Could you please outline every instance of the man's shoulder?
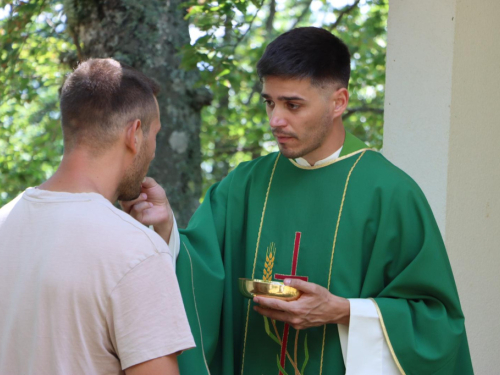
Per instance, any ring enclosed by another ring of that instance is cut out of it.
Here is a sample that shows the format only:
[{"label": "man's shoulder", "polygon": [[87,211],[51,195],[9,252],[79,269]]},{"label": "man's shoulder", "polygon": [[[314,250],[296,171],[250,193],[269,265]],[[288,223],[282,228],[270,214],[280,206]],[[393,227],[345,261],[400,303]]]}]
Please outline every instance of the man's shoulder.
[{"label": "man's shoulder", "polygon": [[18,202],[20,201],[24,193],[21,193],[15,198],[11,201],[4,205],[5,206],[0,207],[0,226],[4,220],[5,221]]},{"label": "man's shoulder", "polygon": [[170,253],[168,246],[162,238],[155,232],[139,222],[128,214],[106,202],[91,201],[92,210],[95,210],[95,219],[98,225],[107,236],[118,244],[123,244],[124,248],[141,248],[142,251],[148,249],[152,252],[161,253]]},{"label": "man's shoulder", "polygon": [[0,229],[5,229],[5,226],[8,226],[8,223],[20,220],[20,215],[21,217],[24,210],[24,204],[23,206],[24,201],[23,197],[25,196],[27,190],[31,189],[29,188],[24,191],[12,200],[0,208]]}]

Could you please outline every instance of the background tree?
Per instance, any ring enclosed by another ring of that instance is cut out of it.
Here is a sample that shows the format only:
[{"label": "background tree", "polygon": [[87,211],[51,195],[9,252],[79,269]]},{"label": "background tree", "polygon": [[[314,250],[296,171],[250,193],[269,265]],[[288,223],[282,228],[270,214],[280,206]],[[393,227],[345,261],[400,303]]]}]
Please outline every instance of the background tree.
[{"label": "background tree", "polygon": [[201,155],[199,138],[202,106],[210,102],[208,91],[202,87],[193,88],[199,77],[196,69],[186,70],[180,68],[180,59],[177,53],[183,45],[189,44],[189,35],[188,24],[184,17],[186,12],[182,9],[180,0],[150,0],[146,1],[126,0],[64,0],[64,9],[67,16],[67,26],[75,41],[79,61],[91,57],[112,57],[133,67],[159,82],[161,86],[161,94],[157,97],[164,127],[157,138],[157,146],[156,157],[150,168],[150,175],[166,188],[168,197],[175,203],[177,220],[180,225],[186,224],[199,203],[201,192]]},{"label": "background tree", "polygon": [[[58,164],[62,150],[58,108],[58,90],[66,73],[83,58],[112,56],[143,71],[161,83],[163,90],[159,100],[163,128],[159,135],[157,155],[150,172],[166,189],[180,224],[185,224],[209,185],[221,179],[237,164],[277,149],[268,127],[265,110],[260,98],[260,88],[255,67],[267,43],[283,32],[298,26],[315,25],[332,30],[347,43],[353,56],[350,106],[344,117],[348,129],[374,147],[381,147],[382,135],[383,96],[385,77],[385,38],[388,0],[303,0],[222,1],[191,0],[182,4],[177,0],[166,1],[98,0],[52,0],[10,1],[0,0],[0,95],[0,205],[4,204],[28,186],[34,186],[51,175]],[[202,109],[210,100],[209,89],[213,95],[213,101]],[[189,43],[188,25],[193,44]]]}]

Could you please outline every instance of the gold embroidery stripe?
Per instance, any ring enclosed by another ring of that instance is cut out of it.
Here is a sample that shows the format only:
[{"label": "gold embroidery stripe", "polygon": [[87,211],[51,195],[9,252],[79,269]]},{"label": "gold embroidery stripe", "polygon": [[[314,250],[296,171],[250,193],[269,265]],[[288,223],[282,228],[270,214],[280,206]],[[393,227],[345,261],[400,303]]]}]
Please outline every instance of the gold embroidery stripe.
[{"label": "gold embroidery stripe", "polygon": [[[257,242],[254,259],[252,274],[252,279],[254,278],[256,263],[260,241],[263,223],[267,205],[267,203],[271,186],[275,171],[279,158],[281,154],[279,153],[274,164],[266,193],[264,205],[261,218],[258,234]],[[241,374],[243,375],[244,367],[245,355],[246,343],[248,328],[249,315],[250,311],[251,299],[249,299],[248,303],[246,319],[245,327],[244,340],[243,352],[242,357],[242,361]]]},{"label": "gold embroidery stripe", "polygon": [[384,336],[391,354],[396,365],[402,375],[406,375],[395,353],[386,329],[382,314],[378,305],[376,301],[372,298],[369,299],[374,303],[374,304],[376,308],[381,326]]},{"label": "gold embroidery stripe", "polygon": [[338,158],[324,164],[323,164],[316,166],[305,166],[298,164],[295,160],[291,159],[288,160],[297,167],[302,169],[309,170],[313,170],[323,168],[350,157],[365,151],[370,151],[379,152],[375,149],[369,148],[364,148]]},{"label": "gold embroidery stripe", "polygon": [[[365,149],[358,158],[350,170],[347,177],[342,198],[339,213],[337,222],[335,232],[332,250],[330,266],[329,273],[328,284],[327,289],[330,289],[333,260],[336,243],[338,233],[339,225],[341,218],[343,207],[348,186],[351,175],[354,169],[366,151]],[[320,367],[320,371],[319,375],[323,374],[322,373],[323,361],[324,356],[324,352],[326,333],[326,329],[327,325],[324,325],[323,338],[322,346]]]},{"label": "gold embroidery stripe", "polygon": [[194,274],[192,262],[192,259],[188,250],[184,242],[183,243],[183,244],[188,255],[190,263],[191,269],[192,290],[195,309],[198,322],[200,333],[201,348],[204,361],[207,371],[208,374],[210,375],[210,372],[209,367],[206,360],[204,349],[203,339],[202,332],[201,324],[197,307],[194,284]]}]

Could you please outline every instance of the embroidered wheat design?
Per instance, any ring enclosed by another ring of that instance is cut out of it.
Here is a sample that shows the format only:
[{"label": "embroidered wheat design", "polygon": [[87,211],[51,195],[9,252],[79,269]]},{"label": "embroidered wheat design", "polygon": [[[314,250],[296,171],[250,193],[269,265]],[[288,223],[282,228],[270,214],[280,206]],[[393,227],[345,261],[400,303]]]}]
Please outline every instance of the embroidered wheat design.
[{"label": "embroidered wheat design", "polygon": [[263,280],[266,281],[272,281],[272,272],[274,264],[275,259],[276,249],[275,243],[271,243],[266,252],[266,261],[264,267],[263,276]]}]

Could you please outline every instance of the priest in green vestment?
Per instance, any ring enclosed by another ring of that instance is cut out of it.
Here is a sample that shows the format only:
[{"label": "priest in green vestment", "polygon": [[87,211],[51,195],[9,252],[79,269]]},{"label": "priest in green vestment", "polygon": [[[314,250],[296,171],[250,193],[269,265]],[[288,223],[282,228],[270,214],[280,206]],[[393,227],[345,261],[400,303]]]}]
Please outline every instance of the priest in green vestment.
[{"label": "priest in green vestment", "polygon": [[[263,84],[262,92],[273,133],[281,151],[240,165],[219,183],[211,187],[186,229],[181,230],[177,270],[181,290],[197,348],[184,353],[178,358],[182,374],[302,375],[379,374],[473,374],[462,312],[452,272],[441,235],[425,196],[410,177],[344,129],[341,118],[349,99],[350,55],[344,43],[327,31],[315,28],[298,28],[282,35],[270,44],[259,62],[258,71]],[[238,278],[283,281],[303,292],[298,300],[290,302],[260,297],[248,300],[238,290]]]}]

